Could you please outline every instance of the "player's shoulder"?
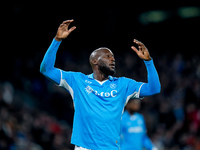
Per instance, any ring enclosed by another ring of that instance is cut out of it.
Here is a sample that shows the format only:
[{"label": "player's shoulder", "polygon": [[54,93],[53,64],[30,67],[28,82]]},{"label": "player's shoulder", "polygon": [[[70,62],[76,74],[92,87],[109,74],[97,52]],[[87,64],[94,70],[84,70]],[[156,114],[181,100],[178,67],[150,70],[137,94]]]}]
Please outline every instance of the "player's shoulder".
[{"label": "player's shoulder", "polygon": [[135,80],[127,77],[118,77],[118,80],[124,82],[137,82]]},{"label": "player's shoulder", "polygon": [[81,72],[67,71],[62,71],[63,76],[67,76],[65,75],[70,76],[78,79],[82,78],[85,78],[87,76],[85,74]]}]

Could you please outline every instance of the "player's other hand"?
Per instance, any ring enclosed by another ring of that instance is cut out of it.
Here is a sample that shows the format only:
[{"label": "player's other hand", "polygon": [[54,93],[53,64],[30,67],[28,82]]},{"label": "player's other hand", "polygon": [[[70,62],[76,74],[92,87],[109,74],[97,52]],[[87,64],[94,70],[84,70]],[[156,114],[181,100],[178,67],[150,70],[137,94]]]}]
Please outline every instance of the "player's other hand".
[{"label": "player's other hand", "polygon": [[133,49],[140,58],[147,61],[151,60],[151,58],[148,50],[145,45],[141,42],[135,39],[132,41],[138,45],[138,50],[136,47],[132,46],[131,49]]},{"label": "player's other hand", "polygon": [[74,26],[69,29],[68,28],[71,22],[75,21],[73,19],[71,20],[67,20],[62,22],[59,27],[56,35],[55,38],[57,41],[61,41],[63,39],[67,38],[67,37],[72,31],[76,29],[76,27]]}]

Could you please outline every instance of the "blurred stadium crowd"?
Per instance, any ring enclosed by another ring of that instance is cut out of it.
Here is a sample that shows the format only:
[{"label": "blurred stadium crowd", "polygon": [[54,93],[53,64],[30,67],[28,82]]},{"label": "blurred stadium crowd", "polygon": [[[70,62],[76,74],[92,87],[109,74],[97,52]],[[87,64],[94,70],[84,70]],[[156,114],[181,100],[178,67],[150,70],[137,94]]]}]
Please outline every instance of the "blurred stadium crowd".
[{"label": "blurred stadium crowd", "polygon": [[[70,141],[73,117],[73,103],[69,94],[65,91],[43,77],[39,72],[39,65],[44,54],[37,52],[31,59],[27,59],[25,64],[21,59],[15,58],[13,68],[11,68],[12,75],[6,81],[0,80],[0,150],[72,150],[73,146]],[[151,97],[147,97],[142,100],[142,107],[140,112],[144,115],[148,129],[147,133],[159,150],[200,150],[200,56],[196,55],[188,57],[180,53],[173,54],[166,53],[164,54],[152,54],[154,62],[159,74],[162,87],[161,93]],[[115,55],[117,76],[124,76],[132,78],[138,81],[146,81],[146,70],[142,61],[132,52],[127,52],[122,55]],[[92,72],[88,61],[89,54],[85,53],[80,54],[80,58],[76,58],[71,54],[64,51],[57,56],[57,65],[64,70],[79,71],[88,74]],[[33,75],[32,72],[38,72]]]}]

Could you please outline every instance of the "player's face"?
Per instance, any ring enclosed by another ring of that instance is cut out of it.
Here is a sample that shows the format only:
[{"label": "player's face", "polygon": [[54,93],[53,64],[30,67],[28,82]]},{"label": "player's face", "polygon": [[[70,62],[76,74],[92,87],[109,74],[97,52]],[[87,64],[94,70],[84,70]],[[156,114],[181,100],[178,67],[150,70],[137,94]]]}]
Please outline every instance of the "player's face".
[{"label": "player's face", "polygon": [[113,53],[108,49],[102,49],[102,52],[99,58],[98,59],[98,64],[100,71],[102,71],[104,74],[109,75],[114,75],[115,73],[115,61]]}]

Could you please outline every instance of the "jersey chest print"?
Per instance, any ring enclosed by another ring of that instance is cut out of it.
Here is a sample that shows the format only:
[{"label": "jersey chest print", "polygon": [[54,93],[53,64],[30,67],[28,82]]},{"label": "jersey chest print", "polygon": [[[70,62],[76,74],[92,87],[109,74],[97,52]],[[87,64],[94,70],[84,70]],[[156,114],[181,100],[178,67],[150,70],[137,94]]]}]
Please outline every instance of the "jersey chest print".
[{"label": "jersey chest print", "polygon": [[91,82],[87,80],[85,80],[85,82],[90,84],[91,85],[87,85],[85,88],[85,91],[89,94],[94,94],[98,96],[105,97],[116,97],[117,95],[118,90],[117,92],[116,88],[117,87],[115,83],[110,83],[110,88],[103,88],[103,90],[106,89],[106,91],[102,91],[102,88],[100,89],[96,87],[96,88],[92,86],[92,82]]}]

